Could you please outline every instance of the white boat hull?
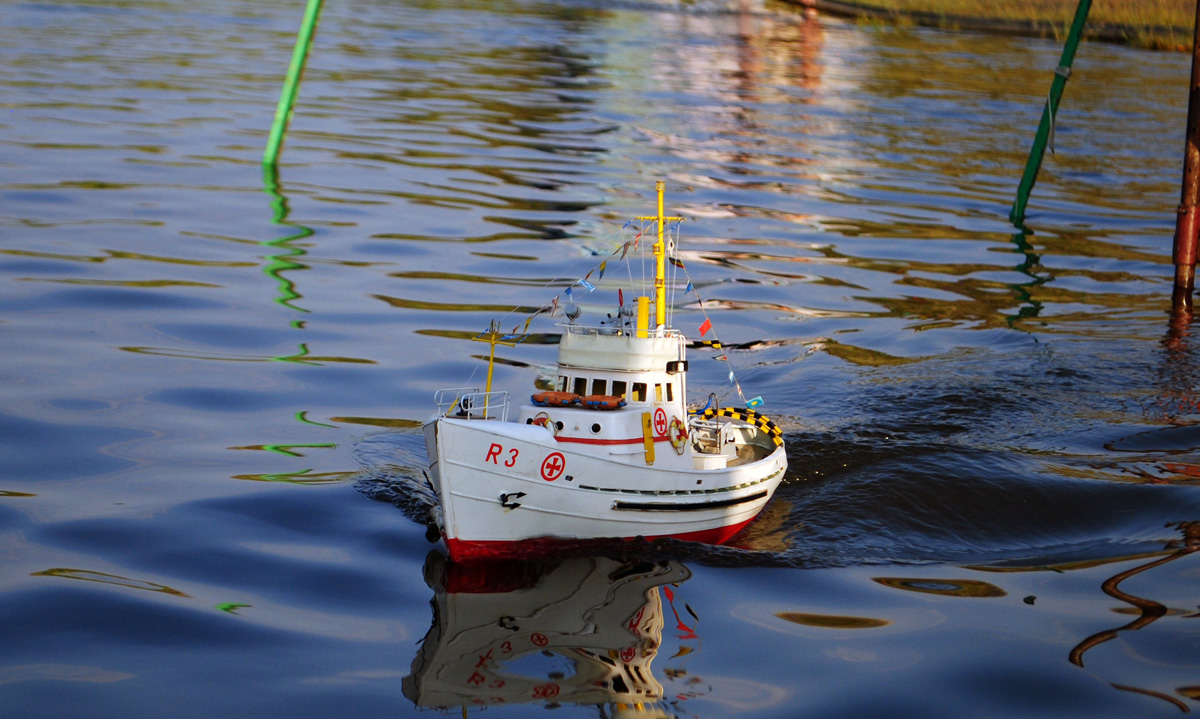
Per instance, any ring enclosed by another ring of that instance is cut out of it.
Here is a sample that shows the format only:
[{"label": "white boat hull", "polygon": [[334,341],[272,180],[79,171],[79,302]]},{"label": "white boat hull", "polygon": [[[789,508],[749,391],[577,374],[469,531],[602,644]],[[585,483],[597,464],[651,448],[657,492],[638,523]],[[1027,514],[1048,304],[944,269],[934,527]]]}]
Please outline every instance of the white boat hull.
[{"label": "white boat hull", "polygon": [[[440,417],[425,425],[433,480],[441,501],[441,533],[454,560],[521,555],[545,550],[546,545],[604,539],[657,538],[668,537],[722,544],[753,519],[773,495],[786,470],[786,455],[781,445],[757,461],[710,469],[669,469],[631,462],[627,447],[614,447],[610,456],[600,456],[595,446],[561,441],[550,430],[534,425]],[[668,444],[663,450],[674,455]]]},{"label": "white boat hull", "polygon": [[[618,286],[616,312],[597,324],[580,323],[570,285],[560,293],[566,300],[555,375],[519,407],[516,421],[509,422],[510,394],[491,389],[496,344],[514,346],[526,335],[502,334],[497,321],[475,339],[491,344],[487,385],[481,393],[477,387],[443,388],[434,394],[437,413],[424,427],[431,479],[441,503],[432,516],[454,560],[538,554],[562,543],[589,543],[599,540],[667,537],[722,544],[757,516],[783,479],[787,462],[780,428],[750,407],[762,405],[760,399],[746,401],[731,369],[729,376],[746,408],[721,407],[714,393],[699,411],[688,411],[686,339],[681,331],[669,326],[665,265],[683,268],[666,239],[668,221],[677,229],[683,218],[665,216],[663,203],[664,181],[657,182],[658,216],[636,218],[654,223],[657,237],[653,244],[653,317],[649,293],[627,304]],[[636,253],[641,233],[595,267],[601,280],[608,262],[624,262],[630,249]],[[526,319],[524,333],[538,314],[556,312],[559,296]],[[713,326],[707,316],[698,329],[702,338]],[[577,284],[592,292],[591,272]],[[714,338],[700,343],[716,351],[722,347]],[[643,268],[650,253],[642,253]]]}]

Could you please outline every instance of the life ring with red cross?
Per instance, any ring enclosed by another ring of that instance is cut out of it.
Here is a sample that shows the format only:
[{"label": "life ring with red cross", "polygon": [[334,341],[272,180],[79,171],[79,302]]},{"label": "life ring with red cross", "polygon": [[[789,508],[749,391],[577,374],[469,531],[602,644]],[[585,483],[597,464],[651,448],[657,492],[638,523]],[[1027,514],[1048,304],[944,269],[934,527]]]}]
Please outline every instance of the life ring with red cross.
[{"label": "life ring with red cross", "polygon": [[686,426],[678,417],[672,417],[668,429],[668,437],[671,444],[677,453],[681,455],[684,453],[684,447],[688,434]]}]

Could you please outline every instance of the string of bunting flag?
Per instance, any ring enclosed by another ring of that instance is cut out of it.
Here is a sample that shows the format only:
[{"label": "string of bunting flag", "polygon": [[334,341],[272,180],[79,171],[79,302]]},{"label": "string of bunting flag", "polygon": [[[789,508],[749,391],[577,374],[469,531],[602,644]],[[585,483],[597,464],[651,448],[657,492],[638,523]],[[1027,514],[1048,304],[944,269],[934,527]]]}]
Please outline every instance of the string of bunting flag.
[{"label": "string of bunting flag", "polygon": [[[565,313],[569,305],[574,302],[573,287],[580,287],[590,293],[596,290],[596,284],[590,281],[593,274],[597,275],[596,282],[602,281],[607,269],[608,261],[620,254],[618,262],[625,262],[631,249],[637,251],[644,233],[643,227],[633,239],[625,242],[619,246],[597,265],[593,266],[583,277],[572,282],[556,294],[552,299],[527,316],[523,324],[518,322],[509,333],[502,338],[506,341],[512,341],[518,344],[528,338],[530,325],[537,316],[544,314],[549,317],[556,316],[560,307],[560,301]],[[561,281],[558,277],[543,285],[543,289]],[[624,305],[622,290],[618,289],[619,305]],[[517,312],[515,308],[506,313],[505,318]],[[628,227],[633,221],[629,221],[622,229]],[[628,267],[632,283],[632,271]],[[566,301],[561,303],[565,296]]]},{"label": "string of bunting flag", "polygon": [[687,282],[684,293],[690,293],[695,295],[698,306],[704,318],[698,329],[701,338],[705,337],[709,332],[713,332],[714,340],[698,340],[699,345],[708,347],[719,353],[713,359],[724,361],[728,367],[729,373],[728,377],[731,387],[735,389],[740,400],[748,408],[755,409],[764,405],[763,397],[759,396],[747,400],[728,355],[722,351],[723,347],[705,307],[704,302],[696,288],[683,262],[673,255],[668,255],[668,261],[674,266],[683,272]]},{"label": "string of bunting flag", "polygon": [[[520,321],[501,340],[518,345],[530,336],[529,329],[533,320],[540,315],[556,316],[561,308],[568,319],[574,320],[580,312],[574,306],[574,289],[578,287],[589,293],[596,291],[596,283],[603,280],[610,260],[625,262],[631,285],[633,281],[632,269],[628,262],[630,252],[640,252],[645,262],[645,251],[641,242],[648,230],[658,223],[654,220],[640,222],[635,236],[620,245],[579,279],[575,280],[562,289],[549,301]],[[697,346],[708,348],[718,352],[713,358],[725,362],[728,368],[728,380],[731,388],[746,407],[752,409],[763,407],[764,401],[760,395],[747,400],[732,364],[725,352],[703,301],[683,261],[674,254],[678,232],[683,220],[677,220],[664,226],[664,231],[671,239],[667,247],[667,260],[672,267],[671,288],[678,287],[674,273],[681,270],[686,280],[685,294],[693,294],[704,319],[697,329],[701,339],[696,341]],[[623,289],[618,288],[618,307],[624,307]],[[622,232],[635,224],[636,220],[629,220],[622,228]],[[543,288],[549,287],[562,280],[557,278],[546,283]],[[514,307],[504,317],[517,313]],[[712,332],[713,339],[702,339]],[[486,333],[481,333],[477,339],[482,339]],[[668,312],[673,313],[669,303]]]}]

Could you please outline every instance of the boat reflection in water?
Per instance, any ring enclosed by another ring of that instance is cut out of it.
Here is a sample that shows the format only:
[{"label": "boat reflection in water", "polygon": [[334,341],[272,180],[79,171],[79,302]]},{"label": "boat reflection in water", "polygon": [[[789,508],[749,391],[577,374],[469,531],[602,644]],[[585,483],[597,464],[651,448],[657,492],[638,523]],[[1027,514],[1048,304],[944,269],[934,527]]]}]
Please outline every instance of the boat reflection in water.
[{"label": "boat reflection in water", "polygon": [[604,717],[673,717],[663,700],[664,690],[650,667],[662,643],[664,595],[675,618],[673,586],[691,577],[688,569],[677,562],[620,561],[603,557],[579,557],[555,561],[528,561],[463,565],[451,563],[436,551],[425,560],[425,582],[434,590],[432,626],[425,637],[403,686],[405,695],[419,707],[448,709],[524,703],[596,705]]}]

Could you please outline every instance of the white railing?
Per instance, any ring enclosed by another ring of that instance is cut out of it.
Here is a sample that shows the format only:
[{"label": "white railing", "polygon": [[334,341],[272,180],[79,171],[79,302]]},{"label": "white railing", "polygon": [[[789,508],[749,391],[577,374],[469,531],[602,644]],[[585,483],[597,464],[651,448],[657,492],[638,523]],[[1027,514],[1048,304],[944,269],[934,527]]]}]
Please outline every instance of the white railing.
[{"label": "white railing", "polygon": [[441,415],[469,419],[496,419],[506,422],[510,403],[509,392],[503,391],[481,392],[478,387],[443,388],[435,392],[434,401]]},{"label": "white railing", "polygon": [[[559,323],[557,326],[562,328],[564,334],[584,336],[611,335],[620,335],[634,338],[638,333],[632,322],[623,325],[614,323],[614,324],[603,326],[595,326],[570,323]],[[642,330],[643,337],[651,338],[682,337],[681,330],[671,328],[660,328]]]},{"label": "white railing", "polygon": [[694,416],[689,422],[691,436],[697,447],[703,453],[718,454],[723,452],[724,445],[729,441],[728,429],[729,421],[719,421],[715,419],[702,419]]}]

